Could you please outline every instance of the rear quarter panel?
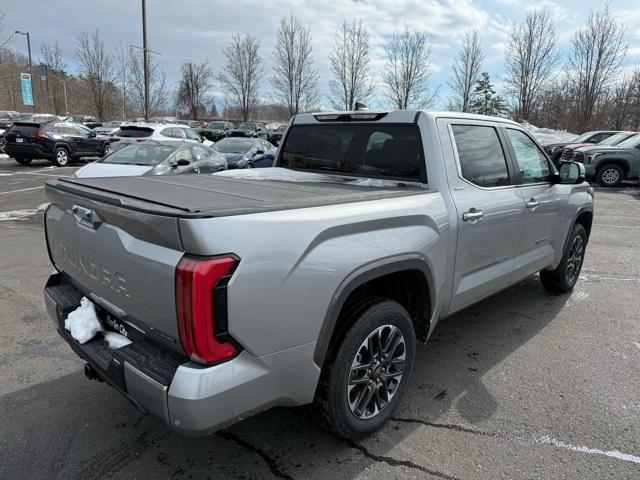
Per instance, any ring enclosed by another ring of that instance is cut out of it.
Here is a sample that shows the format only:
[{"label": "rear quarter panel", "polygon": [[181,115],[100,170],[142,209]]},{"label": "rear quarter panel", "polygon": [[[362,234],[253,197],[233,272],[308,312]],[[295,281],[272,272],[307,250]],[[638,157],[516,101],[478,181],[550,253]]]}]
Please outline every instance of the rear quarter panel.
[{"label": "rear quarter panel", "polygon": [[398,258],[417,258],[425,261],[433,273],[435,294],[442,289],[449,239],[447,209],[439,192],[426,192],[420,195],[339,205],[211,219],[181,220],[182,239],[187,252],[200,255],[235,253],[241,260],[228,288],[229,333],[253,355],[261,356],[311,342],[316,342],[329,309],[343,281],[383,262],[391,263]]}]

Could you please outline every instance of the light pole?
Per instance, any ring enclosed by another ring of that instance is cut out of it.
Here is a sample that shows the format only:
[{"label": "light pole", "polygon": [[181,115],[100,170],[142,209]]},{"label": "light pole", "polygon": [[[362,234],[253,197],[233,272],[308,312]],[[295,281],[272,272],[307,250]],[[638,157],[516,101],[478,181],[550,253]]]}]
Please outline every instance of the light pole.
[{"label": "light pole", "polygon": [[145,109],[144,113],[145,119],[148,123],[149,117],[149,71],[148,48],[147,40],[146,19],[146,0],[142,0],[142,17],[143,39],[143,47],[144,81],[144,97]]},{"label": "light pole", "polygon": [[[28,53],[29,65],[29,73],[31,78],[31,82],[33,86],[32,62],[31,50],[30,41],[30,36],[29,32],[23,32],[17,30],[13,33],[21,35],[25,35],[27,38]],[[33,112],[36,113],[35,100],[35,96],[32,91],[33,101]]]}]

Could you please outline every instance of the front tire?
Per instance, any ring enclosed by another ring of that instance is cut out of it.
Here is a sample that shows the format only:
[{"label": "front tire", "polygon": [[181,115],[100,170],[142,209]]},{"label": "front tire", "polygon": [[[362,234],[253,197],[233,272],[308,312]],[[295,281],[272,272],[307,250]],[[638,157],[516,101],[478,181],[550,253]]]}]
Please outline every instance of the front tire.
[{"label": "front tire", "polygon": [[61,167],[67,166],[69,162],[69,152],[65,148],[59,147],[55,149],[53,162],[56,166]]},{"label": "front tire", "polygon": [[596,178],[597,183],[601,186],[606,187],[615,187],[619,186],[624,178],[624,170],[620,166],[613,164],[608,164],[603,166],[597,171]]},{"label": "front tire", "polygon": [[576,224],[573,228],[567,245],[566,250],[560,263],[555,270],[544,270],[540,272],[540,280],[545,289],[553,293],[566,293],[571,291],[577,282],[581,269],[583,263],[585,250],[587,243],[587,236],[585,228],[580,224]]},{"label": "front tire", "polygon": [[333,433],[340,437],[352,440],[364,438],[382,427],[394,412],[406,390],[413,368],[416,345],[415,331],[410,315],[398,302],[384,299],[371,299],[360,307],[352,310],[357,317],[345,335],[332,361],[325,368],[316,398],[316,404],[323,419]]},{"label": "front tire", "polygon": [[104,147],[103,152],[103,157],[105,157],[111,153],[111,146],[110,144],[106,144]]}]

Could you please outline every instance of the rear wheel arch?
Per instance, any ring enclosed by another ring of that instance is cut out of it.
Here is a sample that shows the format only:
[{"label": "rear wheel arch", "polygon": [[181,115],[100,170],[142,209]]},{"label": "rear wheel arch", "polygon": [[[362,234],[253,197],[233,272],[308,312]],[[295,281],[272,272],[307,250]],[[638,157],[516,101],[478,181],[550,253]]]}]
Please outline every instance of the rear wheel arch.
[{"label": "rear wheel arch", "polygon": [[371,304],[386,299],[394,300],[407,309],[412,318],[418,340],[426,340],[435,306],[435,292],[432,271],[426,260],[419,258],[405,258],[357,271],[353,274],[337,289],[325,318],[314,354],[314,361],[321,368],[335,354],[342,335],[350,326],[360,310],[368,308]]}]

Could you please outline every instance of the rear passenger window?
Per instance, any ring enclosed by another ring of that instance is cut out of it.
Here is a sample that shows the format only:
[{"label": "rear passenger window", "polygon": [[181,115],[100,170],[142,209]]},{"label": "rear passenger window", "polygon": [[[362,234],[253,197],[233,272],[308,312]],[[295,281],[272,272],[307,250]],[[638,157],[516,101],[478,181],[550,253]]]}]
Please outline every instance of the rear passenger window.
[{"label": "rear passenger window", "polygon": [[460,163],[462,177],[472,183],[482,187],[492,187],[510,185],[509,177],[505,155],[495,127],[474,125],[452,125],[453,133]]}]

